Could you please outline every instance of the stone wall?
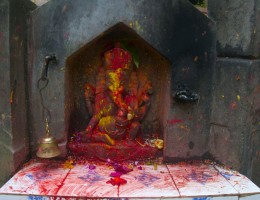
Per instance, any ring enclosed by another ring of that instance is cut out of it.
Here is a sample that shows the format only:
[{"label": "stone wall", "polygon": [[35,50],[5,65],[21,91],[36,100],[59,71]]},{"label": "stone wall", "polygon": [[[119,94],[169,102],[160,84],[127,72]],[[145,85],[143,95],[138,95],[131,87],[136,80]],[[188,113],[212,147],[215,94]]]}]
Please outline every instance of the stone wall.
[{"label": "stone wall", "polygon": [[[196,157],[196,155],[211,154],[218,160],[225,164],[238,170],[253,180],[256,184],[260,185],[260,67],[260,23],[260,0],[234,0],[224,1],[208,0],[209,16],[216,21],[217,29],[217,47],[218,59],[215,67],[213,62],[208,62],[205,66],[213,65],[203,75],[196,76],[195,81],[190,82],[196,86],[202,97],[198,105],[184,106],[172,102],[172,108],[166,127],[168,131],[173,133],[167,139],[165,155],[167,159]],[[58,92],[63,90],[62,86],[57,85],[64,76],[65,58],[94,37],[91,36],[102,32],[117,22],[112,15],[109,25],[105,23],[107,19],[103,19],[104,28],[96,27],[96,32],[91,32],[97,21],[89,15],[81,15],[75,9],[75,2],[58,0],[50,2],[41,8],[34,11],[30,37],[31,45],[30,60],[31,66],[27,69],[27,35],[26,22],[29,11],[35,8],[29,0],[1,0],[0,5],[0,83],[0,161],[0,185],[4,183],[13,172],[30,156],[29,143],[35,148],[37,138],[30,140],[29,136],[36,134],[28,131],[32,130],[38,134],[42,133],[42,120],[38,120],[40,125],[30,123],[28,91],[28,77],[36,80],[41,70],[43,58],[47,53],[56,51],[59,44],[57,54],[60,59],[59,65],[51,69],[50,78],[54,82],[48,87],[57,89],[48,91],[47,95],[52,98],[48,105],[55,111],[57,99],[56,96],[63,96]],[[196,60],[196,44],[187,56],[186,52],[190,49],[190,43],[185,43],[185,41],[200,43],[194,35],[194,29],[204,37],[204,25],[198,30],[187,23],[191,17],[195,13],[196,18],[193,24],[207,24],[209,29],[210,35],[205,48],[209,49],[209,58],[214,59],[214,53],[212,41],[214,26],[209,20],[203,19],[201,13],[197,13],[190,6],[184,3],[186,11],[186,15],[178,15],[180,20],[173,21],[173,26],[179,29],[170,29],[166,32],[158,32],[158,26],[145,26],[148,22],[140,15],[144,21],[137,23],[129,19],[132,15],[123,12],[120,16],[124,19],[127,24],[134,22],[132,28],[170,60],[176,67],[174,72],[182,71],[182,67]],[[54,120],[58,125],[50,128],[55,132],[63,134],[64,128],[58,126],[63,112],[55,112]],[[168,18],[173,17],[159,11],[166,20],[160,21],[158,16],[153,15],[157,25],[165,21],[165,27],[169,27]],[[77,22],[78,27],[65,20],[73,15]],[[96,4],[92,3],[86,10],[91,13]],[[34,0],[39,6],[48,0]],[[178,81],[173,74],[172,82],[173,88]],[[188,34],[189,40],[183,39],[182,31]],[[91,26],[85,26],[86,19],[91,21]],[[35,88],[31,88],[34,96],[38,94]],[[176,43],[181,48],[181,52],[177,52]],[[179,12],[180,6],[176,6],[175,12]],[[132,19],[139,18],[137,12]],[[47,21],[42,21],[44,15],[48,19]],[[165,34],[171,40],[164,40]],[[129,8],[137,6],[130,3]],[[90,31],[87,36],[84,31]],[[177,63],[176,57],[181,58]],[[161,43],[156,39],[161,38]],[[198,68],[197,73],[202,72]],[[208,86],[212,83],[212,88]],[[170,7],[165,4],[167,9]],[[175,124],[180,122],[184,124]],[[153,36],[157,34],[157,38]]]},{"label": "stone wall", "polygon": [[260,185],[260,59],[260,1],[256,0],[236,0],[224,1],[208,0],[208,14],[216,22],[217,30],[217,49],[218,57],[216,65],[214,69],[213,92],[213,97],[209,146],[212,154],[219,160],[225,164],[238,170],[253,180],[256,184]]}]

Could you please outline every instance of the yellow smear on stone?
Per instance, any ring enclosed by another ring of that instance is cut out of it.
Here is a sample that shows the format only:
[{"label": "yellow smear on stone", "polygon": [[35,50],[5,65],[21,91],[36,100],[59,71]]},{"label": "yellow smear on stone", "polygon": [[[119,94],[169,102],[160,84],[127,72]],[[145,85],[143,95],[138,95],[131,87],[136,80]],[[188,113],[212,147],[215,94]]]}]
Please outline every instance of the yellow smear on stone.
[{"label": "yellow smear on stone", "polygon": [[120,78],[121,70],[123,69],[118,69],[114,72],[110,72],[109,75],[110,80],[111,78],[111,84],[109,85],[109,89],[113,92],[115,92],[119,90],[120,84]]},{"label": "yellow smear on stone", "polygon": [[110,124],[115,122],[113,121],[115,120],[114,117],[110,116],[106,116],[108,117],[104,117],[100,119],[99,123],[102,127],[106,127],[105,126]]},{"label": "yellow smear on stone", "polygon": [[115,145],[115,142],[109,135],[105,134],[105,136],[111,145]]}]

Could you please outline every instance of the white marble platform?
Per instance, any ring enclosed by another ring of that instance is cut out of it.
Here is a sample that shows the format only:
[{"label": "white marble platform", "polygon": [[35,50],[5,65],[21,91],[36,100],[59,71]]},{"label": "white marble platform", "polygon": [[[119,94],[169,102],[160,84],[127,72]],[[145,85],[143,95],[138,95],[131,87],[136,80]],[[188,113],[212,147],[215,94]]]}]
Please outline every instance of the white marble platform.
[{"label": "white marble platform", "polygon": [[169,165],[150,165],[134,163],[124,163],[125,166],[130,164],[134,170],[121,176],[128,183],[118,186],[114,186],[110,184],[106,183],[111,178],[109,174],[115,170],[107,163],[75,163],[72,165],[64,165],[64,161],[46,160],[31,160],[0,189],[0,200],[59,200],[88,199],[92,198],[107,199],[160,199],[205,200],[260,200],[260,189],[246,177],[235,171],[229,170],[211,163],[206,164],[201,162],[171,164]]}]

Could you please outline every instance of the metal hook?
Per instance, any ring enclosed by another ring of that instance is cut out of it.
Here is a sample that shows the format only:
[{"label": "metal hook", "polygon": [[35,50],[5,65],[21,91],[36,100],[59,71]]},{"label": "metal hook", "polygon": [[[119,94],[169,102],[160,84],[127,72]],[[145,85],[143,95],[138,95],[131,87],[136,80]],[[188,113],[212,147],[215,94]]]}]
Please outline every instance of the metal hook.
[{"label": "metal hook", "polygon": [[47,80],[48,70],[49,64],[50,62],[57,63],[57,59],[55,55],[56,54],[51,54],[53,55],[49,55],[45,56],[45,63],[42,70],[41,79],[42,80],[44,81]]}]

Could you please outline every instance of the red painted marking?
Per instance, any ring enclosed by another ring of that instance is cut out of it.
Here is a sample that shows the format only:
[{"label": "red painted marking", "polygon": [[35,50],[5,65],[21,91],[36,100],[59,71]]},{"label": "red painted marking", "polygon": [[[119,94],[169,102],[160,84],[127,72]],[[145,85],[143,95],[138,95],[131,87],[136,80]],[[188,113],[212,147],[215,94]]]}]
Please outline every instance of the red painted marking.
[{"label": "red painted marking", "polygon": [[173,120],[168,120],[167,123],[172,125],[176,125],[174,124],[185,122],[183,120],[179,119],[171,119]]},{"label": "red painted marking", "polygon": [[61,188],[63,186],[66,179],[70,173],[71,169],[69,169],[69,170],[64,178],[59,185],[57,184],[58,187],[54,193],[56,196],[57,194]]},{"label": "red painted marking", "polygon": [[233,102],[230,104],[230,108],[233,110],[237,108],[237,102]]}]

